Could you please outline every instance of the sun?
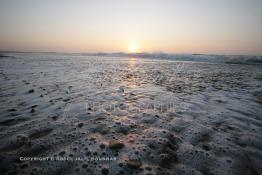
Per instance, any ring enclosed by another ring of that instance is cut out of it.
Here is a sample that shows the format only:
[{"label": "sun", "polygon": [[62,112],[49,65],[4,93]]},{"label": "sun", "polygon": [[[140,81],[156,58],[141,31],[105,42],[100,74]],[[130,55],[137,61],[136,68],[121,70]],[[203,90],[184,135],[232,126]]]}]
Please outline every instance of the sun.
[{"label": "sun", "polygon": [[139,49],[139,44],[137,42],[133,41],[134,42],[130,42],[128,46],[128,51],[131,53],[137,53]]}]

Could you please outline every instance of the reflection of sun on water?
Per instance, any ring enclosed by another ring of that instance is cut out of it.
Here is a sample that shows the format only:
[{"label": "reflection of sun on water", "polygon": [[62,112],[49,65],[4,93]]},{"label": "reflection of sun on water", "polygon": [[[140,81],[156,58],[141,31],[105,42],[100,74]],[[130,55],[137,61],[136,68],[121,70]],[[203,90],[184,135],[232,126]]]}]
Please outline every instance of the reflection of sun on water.
[{"label": "reflection of sun on water", "polygon": [[[138,59],[136,58],[128,58],[128,65],[130,73],[128,73],[126,79],[127,77],[126,81],[127,80],[125,85],[130,88],[136,88],[138,83],[137,81],[138,81],[136,77],[136,73],[135,72],[138,61]],[[139,50],[139,44],[135,41],[133,41],[128,44],[128,52],[131,53],[137,53]]]},{"label": "reflection of sun on water", "polygon": [[137,63],[137,58],[130,58],[129,60],[130,64],[134,64]]},{"label": "reflection of sun on water", "polygon": [[137,86],[137,82],[138,84],[135,71],[138,63],[138,59],[136,58],[129,58],[128,61],[129,72],[126,76],[127,79],[125,80],[127,80],[125,86],[129,87],[130,88],[136,88]]},{"label": "reflection of sun on water", "polygon": [[133,68],[134,68],[137,63],[137,58],[129,58],[128,61],[130,67]]}]

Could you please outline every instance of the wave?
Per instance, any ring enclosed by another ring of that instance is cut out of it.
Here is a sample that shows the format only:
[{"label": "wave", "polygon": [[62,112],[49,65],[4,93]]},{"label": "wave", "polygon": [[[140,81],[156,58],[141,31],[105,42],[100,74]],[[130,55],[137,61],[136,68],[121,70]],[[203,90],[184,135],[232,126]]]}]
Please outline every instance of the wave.
[{"label": "wave", "polygon": [[105,53],[101,52],[97,53],[52,53],[48,52],[44,53],[43,52],[37,53],[29,53],[25,52],[27,53],[8,53],[0,54],[0,58],[6,58],[10,57],[14,58],[17,56],[34,56],[39,55],[37,56],[43,55],[47,56],[47,54],[49,58],[55,56],[61,56],[65,57],[72,56],[87,56],[108,57],[112,57],[127,58],[125,57],[134,58],[153,59],[160,60],[181,61],[203,62],[214,63],[235,64],[262,64],[262,56],[246,55],[219,55],[197,54],[172,54],[159,52],[151,53],[144,52],[142,53],[126,53],[122,52],[110,53]]},{"label": "wave", "polygon": [[[126,53],[121,52],[117,53],[100,53],[92,54],[91,55],[99,56],[128,57],[140,58],[151,59],[171,60],[176,61],[184,61],[203,62],[216,63],[237,64],[262,64],[262,56],[244,55],[217,55],[197,54],[177,54],[157,53]],[[90,55],[90,54],[90,53],[86,54],[80,54],[83,55]]]}]

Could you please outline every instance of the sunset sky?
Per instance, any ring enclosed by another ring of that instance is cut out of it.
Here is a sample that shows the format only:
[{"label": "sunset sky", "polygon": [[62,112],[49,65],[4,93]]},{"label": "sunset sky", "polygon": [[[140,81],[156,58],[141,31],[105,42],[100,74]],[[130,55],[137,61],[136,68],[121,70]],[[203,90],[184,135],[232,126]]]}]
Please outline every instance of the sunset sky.
[{"label": "sunset sky", "polygon": [[159,51],[173,53],[202,53],[225,54],[253,54],[262,55],[262,0],[0,0],[0,50],[39,51],[76,52],[157,52]]}]

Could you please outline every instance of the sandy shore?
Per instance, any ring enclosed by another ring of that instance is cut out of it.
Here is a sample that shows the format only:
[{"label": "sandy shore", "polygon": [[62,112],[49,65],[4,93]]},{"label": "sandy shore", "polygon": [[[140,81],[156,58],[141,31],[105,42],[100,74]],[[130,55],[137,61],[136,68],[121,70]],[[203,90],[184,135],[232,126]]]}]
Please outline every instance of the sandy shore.
[{"label": "sandy shore", "polygon": [[217,64],[128,58],[112,58],[85,56],[69,56],[30,54],[22,54],[11,57],[0,57],[0,169],[2,174],[141,174],[218,175],[233,174],[259,175],[262,171],[262,65]]}]

